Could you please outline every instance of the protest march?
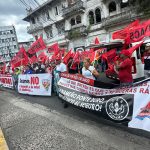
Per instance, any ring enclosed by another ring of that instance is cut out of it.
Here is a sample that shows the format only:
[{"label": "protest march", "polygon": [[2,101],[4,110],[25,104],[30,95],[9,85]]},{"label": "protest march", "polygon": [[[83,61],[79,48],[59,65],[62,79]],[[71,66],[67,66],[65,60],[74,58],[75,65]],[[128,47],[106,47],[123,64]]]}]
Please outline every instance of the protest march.
[{"label": "protest march", "polygon": [[140,23],[138,19],[123,29],[113,33],[113,41],[109,43],[100,42],[98,38],[93,39],[94,44],[82,50],[75,51],[71,49],[64,49],[60,48],[58,42],[48,47],[46,45],[41,37],[34,42],[27,51],[22,46],[17,54],[12,59],[8,65],[4,60],[0,67],[0,86],[12,89],[19,93],[23,94],[45,96],[51,96],[53,92],[54,94],[64,101],[65,106],[73,105],[82,109],[86,109],[90,112],[95,112],[101,117],[112,122],[128,126],[130,128],[142,129],[150,132],[150,39],[146,38],[146,37],[150,36],[149,25],[150,27],[150,20]]}]

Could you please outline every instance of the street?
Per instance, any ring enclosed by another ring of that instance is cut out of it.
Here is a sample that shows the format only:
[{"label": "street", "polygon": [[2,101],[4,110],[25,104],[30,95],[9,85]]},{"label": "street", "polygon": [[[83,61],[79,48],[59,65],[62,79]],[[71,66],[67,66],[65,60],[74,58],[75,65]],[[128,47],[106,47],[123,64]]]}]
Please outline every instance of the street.
[{"label": "street", "polygon": [[[150,137],[148,132],[130,129],[128,131],[126,127],[113,126],[113,124],[103,120],[99,119],[99,117],[80,110],[70,105],[68,108],[63,108],[62,102],[56,96],[48,97],[28,96],[19,94],[12,90],[1,89],[0,92],[0,128],[2,128],[3,133],[5,137],[9,150],[149,150],[150,144],[149,136]],[[134,134],[135,131],[138,134]]]}]

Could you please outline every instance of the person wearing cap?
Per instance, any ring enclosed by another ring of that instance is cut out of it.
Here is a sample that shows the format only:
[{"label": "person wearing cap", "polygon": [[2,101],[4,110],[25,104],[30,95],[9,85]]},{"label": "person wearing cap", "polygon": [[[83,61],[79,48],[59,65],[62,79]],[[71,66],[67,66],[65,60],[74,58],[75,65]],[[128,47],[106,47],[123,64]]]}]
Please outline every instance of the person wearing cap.
[{"label": "person wearing cap", "polygon": [[123,61],[118,64],[116,64],[116,68],[118,71],[118,75],[120,80],[120,84],[121,86],[125,86],[132,85],[133,84],[132,71],[132,62],[130,58],[130,52],[128,50],[124,50],[120,53],[120,57],[122,60]]},{"label": "person wearing cap", "polygon": [[144,59],[144,65],[145,63],[144,69],[144,73],[145,77],[150,77],[150,43],[147,43],[145,46]]}]

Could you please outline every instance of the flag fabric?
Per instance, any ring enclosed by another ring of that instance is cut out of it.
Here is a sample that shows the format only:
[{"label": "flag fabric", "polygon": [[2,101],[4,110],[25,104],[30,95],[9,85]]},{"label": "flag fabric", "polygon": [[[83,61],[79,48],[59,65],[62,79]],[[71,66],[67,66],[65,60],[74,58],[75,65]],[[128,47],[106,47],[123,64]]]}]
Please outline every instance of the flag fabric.
[{"label": "flag fabric", "polygon": [[81,59],[81,56],[79,51],[75,51],[77,52],[74,54],[73,60],[73,64],[80,63]]},{"label": "flag fabric", "polygon": [[69,50],[67,54],[64,56],[63,61],[66,65],[67,64],[69,59],[72,57],[73,59],[73,54],[72,50],[73,49]]},{"label": "flag fabric", "polygon": [[43,50],[47,47],[46,46],[44,42],[42,37],[41,37],[36,41],[34,42],[28,50],[28,53],[33,54],[41,50]]},{"label": "flag fabric", "polygon": [[121,30],[117,31],[112,34],[112,39],[124,39],[126,44],[130,44],[131,42],[129,39],[130,35],[129,31],[130,33],[130,29],[131,30],[137,26],[138,26],[140,22],[138,19],[136,20],[128,25],[128,26]]},{"label": "flag fabric", "polygon": [[107,60],[108,63],[113,63],[116,56],[117,56],[116,49],[113,49],[109,51],[103,54],[102,53],[102,58],[106,60]]},{"label": "flag fabric", "polygon": [[128,50],[130,54],[130,58],[132,56],[133,52],[139,48],[143,43],[143,41],[141,42],[138,44],[137,44],[134,46],[128,49]]},{"label": "flag fabric", "polygon": [[45,52],[41,52],[38,57],[38,60],[44,62],[47,60],[47,56],[46,56]]},{"label": "flag fabric", "polygon": [[48,47],[48,53],[52,53],[53,52],[56,56],[59,52],[59,47],[58,43],[56,43]]},{"label": "flag fabric", "polygon": [[36,62],[38,61],[36,60],[38,60],[36,56],[35,55],[33,56],[30,58],[29,57],[29,62],[32,64]]},{"label": "flag fabric", "polygon": [[99,44],[100,44],[99,38],[97,36],[94,41],[94,43],[98,45]]},{"label": "flag fabric", "polygon": [[23,46],[22,46],[19,51],[16,55],[16,57],[15,55],[11,61],[11,64],[16,67],[23,65],[27,65],[29,61],[28,56]]}]

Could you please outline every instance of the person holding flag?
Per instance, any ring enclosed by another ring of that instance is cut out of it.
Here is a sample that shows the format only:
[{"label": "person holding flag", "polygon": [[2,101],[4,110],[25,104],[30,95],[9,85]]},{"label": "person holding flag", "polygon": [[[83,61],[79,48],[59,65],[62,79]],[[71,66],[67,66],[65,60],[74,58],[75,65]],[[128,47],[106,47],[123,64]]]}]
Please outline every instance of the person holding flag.
[{"label": "person holding flag", "polygon": [[120,57],[122,60],[122,62],[116,64],[116,69],[117,69],[120,82],[120,85],[123,86],[128,86],[133,84],[132,71],[132,62],[130,58],[131,56],[130,52],[128,50],[124,50],[120,53]]}]

